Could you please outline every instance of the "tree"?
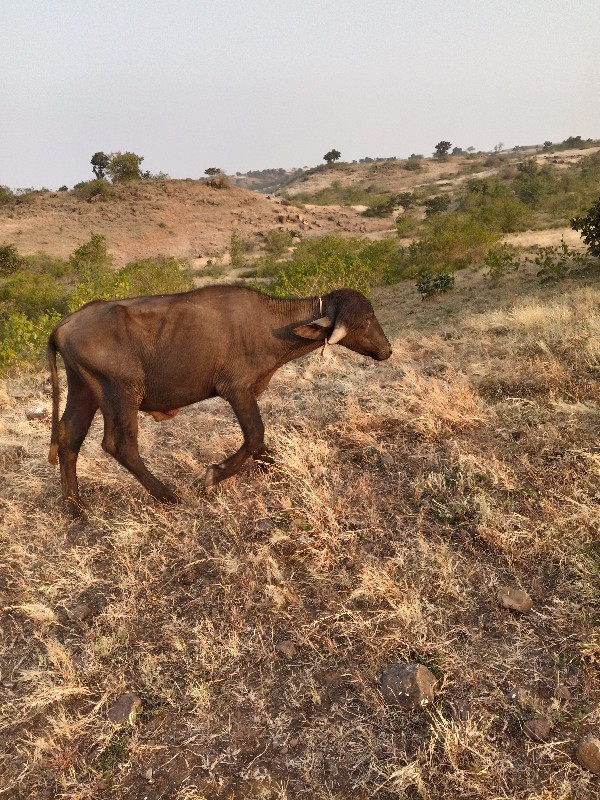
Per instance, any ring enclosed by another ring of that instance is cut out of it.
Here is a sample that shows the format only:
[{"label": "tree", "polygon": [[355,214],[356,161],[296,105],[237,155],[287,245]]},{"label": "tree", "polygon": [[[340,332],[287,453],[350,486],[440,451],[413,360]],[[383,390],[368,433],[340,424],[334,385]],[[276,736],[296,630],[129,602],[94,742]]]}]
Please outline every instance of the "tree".
[{"label": "tree", "polygon": [[411,209],[416,204],[416,200],[415,195],[411,192],[403,192],[397,195],[397,202],[405,211]]},{"label": "tree", "polygon": [[93,155],[90,163],[92,164],[94,174],[97,179],[103,179],[110,164],[111,160],[110,156],[100,150]]},{"label": "tree", "polygon": [[589,254],[595,257],[600,257],[600,197],[595,204],[590,208],[585,216],[576,218],[571,221],[571,226],[573,229],[581,232],[581,237],[587,246]]},{"label": "tree", "polygon": [[110,162],[106,170],[114,183],[135,180],[140,180],[142,176],[140,166],[144,158],[132,152],[121,153],[121,151],[111,154]]},{"label": "tree", "polygon": [[440,160],[447,160],[449,151],[452,145],[452,143],[448,141],[442,140],[435,147],[434,157]]},{"label": "tree", "polygon": [[330,164],[340,159],[341,155],[340,151],[336,150],[337,149],[332,149],[323,156],[323,159],[329,164]]},{"label": "tree", "polygon": [[214,167],[210,167],[206,169],[205,168],[204,174],[211,177],[217,175],[221,174],[222,170],[220,168]]}]

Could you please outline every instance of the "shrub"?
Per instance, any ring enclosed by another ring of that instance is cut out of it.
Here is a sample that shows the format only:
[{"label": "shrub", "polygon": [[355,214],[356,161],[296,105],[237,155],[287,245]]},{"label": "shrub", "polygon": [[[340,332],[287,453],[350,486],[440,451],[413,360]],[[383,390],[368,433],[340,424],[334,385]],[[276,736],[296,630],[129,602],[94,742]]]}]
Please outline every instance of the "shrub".
[{"label": "shrub", "polygon": [[301,262],[292,262],[281,271],[273,289],[274,294],[281,297],[296,296],[322,295],[335,289],[344,287],[356,289],[368,295],[370,291],[371,277],[368,263],[357,254],[331,255],[327,260],[314,263]]},{"label": "shrub", "polygon": [[42,314],[35,319],[30,319],[24,312],[12,310],[7,304],[0,312],[0,368],[4,369],[18,362],[31,362],[37,360],[45,348],[48,336],[61,318],[61,314],[57,313]]},{"label": "shrub", "polygon": [[235,232],[232,232],[230,239],[230,247],[229,245],[231,265],[239,268],[245,266],[245,255],[251,248],[251,244]]},{"label": "shrub", "polygon": [[396,196],[390,196],[388,197],[383,197],[379,199],[373,200],[368,208],[362,212],[363,216],[368,217],[384,217],[390,215],[394,210],[397,204]]},{"label": "shrub", "polygon": [[423,299],[439,294],[447,292],[453,288],[455,280],[453,275],[445,269],[437,273],[433,273],[426,267],[419,270],[417,274],[415,283],[416,287]]},{"label": "shrub", "polygon": [[421,161],[421,157],[412,156],[404,163],[404,169],[408,171],[420,171],[422,168]]},{"label": "shrub", "polygon": [[518,269],[519,265],[519,261],[513,249],[506,242],[489,249],[483,260],[489,271],[489,276],[496,281],[508,272]]},{"label": "shrub", "polygon": [[600,197],[596,202],[587,212],[585,216],[576,217],[571,223],[571,227],[575,230],[581,232],[581,237],[586,245],[590,255],[594,257],[600,257]]},{"label": "shrub", "polygon": [[62,314],[66,312],[68,307],[68,288],[55,280],[41,279],[41,275],[23,270],[10,276],[0,287],[0,301],[10,301],[18,311],[25,313],[31,320],[47,313],[57,313]]},{"label": "shrub", "polygon": [[265,237],[265,248],[267,252],[276,257],[281,257],[292,244],[292,237],[289,231],[282,228],[277,228],[269,230]]},{"label": "shrub", "polygon": [[15,245],[9,244],[0,245],[0,275],[9,275],[15,272],[21,268],[23,261]]},{"label": "shrub", "polygon": [[108,197],[115,192],[114,191],[109,183],[104,178],[98,178],[78,183],[74,186],[73,190],[76,196],[86,199],[99,195],[104,198]]},{"label": "shrub", "polygon": [[451,269],[457,269],[482,260],[488,249],[501,238],[500,232],[491,229],[467,215],[456,213],[440,217],[434,217],[427,221],[424,237],[419,241],[412,243],[408,249],[408,259],[415,268],[426,267],[438,267],[444,264]]},{"label": "shrub", "polygon": [[555,282],[561,280],[575,270],[587,265],[587,259],[585,255],[569,247],[562,237],[561,244],[556,246],[539,247],[532,258],[526,259],[539,268],[537,274],[541,279],[541,283]]},{"label": "shrub", "polygon": [[13,192],[9,187],[0,185],[0,206],[5,205],[12,205],[16,202],[16,198]]},{"label": "shrub", "polygon": [[71,255],[69,259],[69,263],[75,272],[79,272],[85,265],[90,264],[106,267],[110,265],[112,260],[108,253],[105,235],[92,233],[89,241],[84,243],[75,250]]},{"label": "shrub", "polygon": [[424,202],[426,218],[434,215],[439,214],[447,210],[450,204],[450,197],[447,195],[439,195],[428,199]]},{"label": "shrub", "polygon": [[396,217],[395,224],[398,237],[404,237],[409,236],[414,233],[417,227],[417,223],[416,220],[412,214],[406,212]]}]

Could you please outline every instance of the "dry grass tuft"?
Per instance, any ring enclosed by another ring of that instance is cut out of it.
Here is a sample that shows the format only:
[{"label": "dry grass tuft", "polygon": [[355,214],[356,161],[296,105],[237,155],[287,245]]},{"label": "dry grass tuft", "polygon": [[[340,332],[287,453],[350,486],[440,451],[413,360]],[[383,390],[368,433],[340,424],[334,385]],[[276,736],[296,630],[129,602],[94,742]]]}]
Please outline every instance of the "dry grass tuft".
[{"label": "dry grass tuft", "polygon": [[[174,509],[152,504],[139,485],[100,450],[100,420],[96,420],[83,449],[78,472],[89,514],[84,522],[70,522],[60,506],[58,473],[47,463],[48,421],[26,421],[24,407],[50,404],[42,375],[25,375],[0,385],[2,598],[0,796],[73,799],[328,798],[440,798],[568,800],[597,797],[597,780],[573,759],[578,738],[600,726],[598,672],[599,480],[597,379],[600,349],[600,291],[565,284],[559,296],[544,288],[514,303],[489,289],[486,308],[475,314],[468,299],[450,298],[454,312],[441,324],[442,305],[426,307],[399,295],[386,301],[389,327],[398,331],[392,360],[378,365],[339,349],[328,359],[314,358],[281,370],[261,404],[277,466],[265,474],[252,465],[207,498],[189,488],[208,464],[236,448],[241,435],[229,408],[220,401],[205,402],[160,425],[141,417],[140,443],[150,469],[170,480],[186,501]],[[396,661],[420,661],[438,676],[436,702],[428,712],[403,713],[385,704],[377,686],[381,669]],[[113,725],[105,712],[125,690],[138,693],[144,707],[135,724]],[[495,594],[504,585],[527,589],[534,603],[532,612],[520,617],[499,607]],[[547,716],[554,725],[550,742],[537,745],[522,734],[522,722],[531,712]],[[394,308],[412,309],[417,323],[409,328]],[[527,690],[525,707],[511,698],[515,686]],[[570,701],[555,699],[558,684],[570,688]]]}]

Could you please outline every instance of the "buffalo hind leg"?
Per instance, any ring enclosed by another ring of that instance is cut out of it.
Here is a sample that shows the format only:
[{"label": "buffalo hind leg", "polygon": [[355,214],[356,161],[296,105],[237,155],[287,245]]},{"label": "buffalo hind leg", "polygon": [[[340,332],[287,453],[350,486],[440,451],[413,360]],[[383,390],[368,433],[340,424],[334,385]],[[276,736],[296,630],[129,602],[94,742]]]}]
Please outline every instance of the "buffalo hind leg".
[{"label": "buffalo hind leg", "polygon": [[97,400],[89,387],[74,373],[68,370],[68,394],[65,410],[59,424],[59,441],[58,452],[61,474],[61,483],[63,499],[70,514],[74,517],[79,516],[83,509],[79,496],[76,466],[78,455],[82,444],[86,436],[98,406]]},{"label": "buffalo hind leg", "polygon": [[123,466],[134,475],[146,490],[156,499],[161,502],[170,503],[180,502],[178,496],[150,472],[145,465],[140,456],[138,446],[138,425],[137,408],[121,408],[118,414],[110,409],[103,410],[105,424],[102,445],[103,449],[111,455]]},{"label": "buffalo hind leg", "polygon": [[244,442],[238,451],[218,464],[210,465],[206,472],[204,483],[205,487],[209,488],[238,472],[249,457],[256,456],[258,460],[268,461],[271,457],[267,455],[264,443],[264,426],[255,396],[250,392],[230,394],[226,397],[233,409],[244,435]]}]

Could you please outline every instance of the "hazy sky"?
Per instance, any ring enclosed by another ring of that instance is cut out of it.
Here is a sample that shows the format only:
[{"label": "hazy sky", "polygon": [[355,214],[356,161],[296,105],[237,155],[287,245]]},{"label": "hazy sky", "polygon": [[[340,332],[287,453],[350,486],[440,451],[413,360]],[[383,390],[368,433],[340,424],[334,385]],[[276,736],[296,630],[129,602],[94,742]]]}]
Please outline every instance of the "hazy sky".
[{"label": "hazy sky", "polygon": [[600,138],[600,2],[594,0],[275,0],[0,0],[0,185],[56,188],[93,177],[89,162],[94,151],[133,151],[145,157],[142,167],[180,177],[200,177],[207,166],[219,166],[231,172],[270,167],[315,165],[332,146],[341,151],[344,161],[377,155],[405,157],[413,152],[429,155],[441,138],[455,145],[489,150],[501,140],[506,146],[562,140],[570,135]]}]

